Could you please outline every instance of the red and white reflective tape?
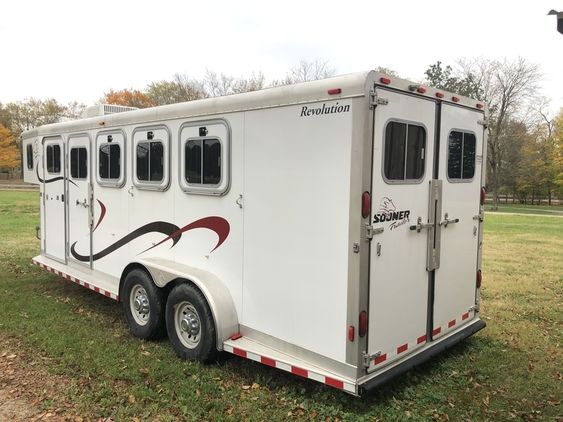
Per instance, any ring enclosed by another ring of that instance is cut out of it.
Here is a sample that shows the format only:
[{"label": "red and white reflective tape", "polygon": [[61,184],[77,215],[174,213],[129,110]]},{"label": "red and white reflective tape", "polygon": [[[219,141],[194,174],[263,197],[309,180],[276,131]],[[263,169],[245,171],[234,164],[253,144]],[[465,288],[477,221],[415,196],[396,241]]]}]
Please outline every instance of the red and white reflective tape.
[{"label": "red and white reflective tape", "polygon": [[[396,347],[395,350],[385,353],[383,353],[378,356],[374,358],[373,363],[376,366],[388,361],[395,357],[399,356],[411,349],[423,344],[427,342],[426,335],[427,334],[423,334],[414,341],[409,343],[405,343]],[[469,312],[465,312],[459,319],[454,319],[450,321],[446,324],[448,330],[454,327],[458,324],[468,319],[470,315]],[[432,333],[433,339],[445,333],[446,327],[438,326],[433,329]]]},{"label": "red and white reflective tape", "polygon": [[81,286],[89,289],[117,301],[120,300],[118,296],[112,293],[95,286],[91,283],[77,278],[48,266],[33,259],[32,258],[32,263],[70,281]]},{"label": "red and white reflective tape", "polygon": [[[305,369],[289,364],[285,362],[276,360],[266,356],[262,356],[247,350],[245,350],[226,344],[224,346],[224,351],[231,353],[235,355],[261,363],[306,378],[314,380],[335,388],[356,394],[356,389],[354,384],[335,378],[323,375],[310,370]],[[240,337],[234,337],[231,339],[235,340]]]}]

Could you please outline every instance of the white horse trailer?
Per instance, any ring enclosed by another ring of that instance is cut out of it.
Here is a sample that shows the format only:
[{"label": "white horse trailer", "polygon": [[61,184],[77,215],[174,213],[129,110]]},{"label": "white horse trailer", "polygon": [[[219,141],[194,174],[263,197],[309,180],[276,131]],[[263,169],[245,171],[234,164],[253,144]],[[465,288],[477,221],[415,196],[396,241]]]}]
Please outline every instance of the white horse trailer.
[{"label": "white horse trailer", "polygon": [[25,181],[40,184],[41,220],[41,253],[32,262],[71,281],[122,302],[130,332],[142,338],[154,338],[166,332],[178,356],[210,362],[218,351],[225,351],[360,395],[485,327],[479,316],[479,301],[487,118],[484,103],[371,71],[243,94],[126,112],[99,106],[98,116],[40,127],[23,134]]}]

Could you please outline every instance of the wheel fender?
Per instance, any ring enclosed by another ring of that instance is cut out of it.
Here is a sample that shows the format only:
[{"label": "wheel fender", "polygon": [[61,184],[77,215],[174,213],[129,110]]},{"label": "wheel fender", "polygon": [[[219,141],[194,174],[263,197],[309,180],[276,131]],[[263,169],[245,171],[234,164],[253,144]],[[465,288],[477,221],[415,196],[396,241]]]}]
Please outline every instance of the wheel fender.
[{"label": "wheel fender", "polygon": [[185,279],[191,281],[194,285],[198,287],[205,297],[210,307],[213,316],[217,334],[217,346],[218,350],[223,350],[223,342],[235,334],[239,332],[239,324],[237,312],[230,292],[223,282],[213,273],[194,267],[163,259],[157,258],[146,258],[136,262],[148,270],[153,280],[158,287],[164,287],[171,282],[178,279]]}]

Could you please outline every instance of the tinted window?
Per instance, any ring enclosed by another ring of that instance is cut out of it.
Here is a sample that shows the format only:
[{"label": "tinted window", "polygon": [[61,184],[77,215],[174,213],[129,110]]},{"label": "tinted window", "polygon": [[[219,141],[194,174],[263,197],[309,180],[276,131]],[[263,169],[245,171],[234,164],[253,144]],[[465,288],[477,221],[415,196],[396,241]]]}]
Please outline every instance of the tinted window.
[{"label": "tinted window", "polygon": [[426,133],[423,127],[416,125],[398,122],[389,122],[386,128],[385,137],[384,173],[387,180],[418,180],[423,177],[425,166],[425,149]]},{"label": "tinted window", "polygon": [[215,139],[193,139],[187,141],[185,145],[185,175],[186,181],[190,184],[215,185],[219,184],[221,180],[221,144],[219,140]]},{"label": "tinted window", "polygon": [[87,163],[88,159],[87,154],[87,149],[83,147],[78,148],[72,148],[70,152],[70,169],[71,177],[75,179],[83,179],[87,178],[88,171],[87,169],[88,165]]},{"label": "tinted window", "polygon": [[60,168],[61,158],[60,160],[61,151],[60,146],[55,144],[56,145],[48,145],[46,149],[47,167],[47,171],[50,173],[60,173]]},{"label": "tinted window", "polygon": [[475,134],[457,131],[452,131],[449,136],[448,145],[448,179],[471,179],[474,177],[475,169],[475,161],[476,141]]},{"label": "tinted window", "polygon": [[143,181],[163,181],[163,173],[164,151],[162,142],[154,141],[156,142],[139,142],[137,145],[136,155],[137,163],[137,179]]},{"label": "tinted window", "polygon": [[26,147],[27,169],[32,170],[33,168],[33,146],[32,144],[28,144]]},{"label": "tinted window", "polygon": [[116,144],[102,144],[99,149],[99,175],[101,179],[120,179],[120,167],[121,165],[120,160],[121,150],[120,145]]}]

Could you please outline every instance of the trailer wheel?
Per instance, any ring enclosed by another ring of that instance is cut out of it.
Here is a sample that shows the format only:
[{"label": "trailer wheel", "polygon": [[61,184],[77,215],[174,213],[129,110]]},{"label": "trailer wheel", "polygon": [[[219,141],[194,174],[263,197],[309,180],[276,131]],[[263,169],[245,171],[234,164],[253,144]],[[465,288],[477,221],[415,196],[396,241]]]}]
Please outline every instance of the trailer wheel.
[{"label": "trailer wheel", "polygon": [[170,341],[176,354],[184,359],[197,360],[208,363],[214,360],[217,354],[216,341],[216,331],[212,313],[204,296],[196,287],[190,284],[184,283],[176,286],[170,293],[166,305],[166,325]]},{"label": "trailer wheel", "polygon": [[164,299],[162,291],[155,286],[150,276],[144,271],[140,269],[134,269],[128,273],[124,280],[123,291],[123,304],[125,316],[130,332],[137,337],[145,339],[155,339],[163,336],[165,332]]}]

